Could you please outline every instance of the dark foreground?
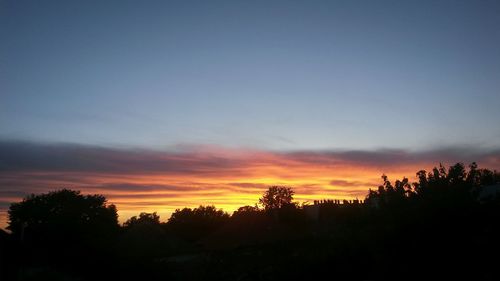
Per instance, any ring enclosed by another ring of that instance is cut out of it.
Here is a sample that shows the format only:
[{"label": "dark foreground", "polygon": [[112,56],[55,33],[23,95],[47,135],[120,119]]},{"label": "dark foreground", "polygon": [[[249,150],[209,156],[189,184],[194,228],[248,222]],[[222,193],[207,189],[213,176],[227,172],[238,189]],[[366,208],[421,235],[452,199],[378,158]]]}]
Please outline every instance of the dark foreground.
[{"label": "dark foreground", "polygon": [[438,279],[500,280],[500,272],[497,267],[500,261],[500,198],[496,195],[499,188],[497,173],[477,168],[473,163],[467,172],[462,165],[458,164],[447,169],[439,168],[429,173],[419,171],[419,182],[411,184],[405,179],[391,183],[386,178],[378,190],[369,192],[365,201],[320,201],[311,206],[299,206],[288,199],[277,205],[266,203],[263,209],[247,206],[241,208],[231,216],[211,206],[179,210],[165,223],[161,223],[157,215],[144,213],[119,226],[116,220],[116,209],[101,196],[84,196],[75,191],[63,190],[43,195],[26,198],[23,202],[12,205],[9,213],[11,234],[0,232],[1,280],[298,280],[385,280],[392,279],[407,280]]}]

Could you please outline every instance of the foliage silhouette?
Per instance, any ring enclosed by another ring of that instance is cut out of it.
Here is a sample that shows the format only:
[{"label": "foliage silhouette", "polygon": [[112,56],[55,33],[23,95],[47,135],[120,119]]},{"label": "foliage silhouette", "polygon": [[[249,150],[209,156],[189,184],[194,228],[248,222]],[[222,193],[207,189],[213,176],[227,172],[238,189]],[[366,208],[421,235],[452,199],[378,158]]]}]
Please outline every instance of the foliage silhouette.
[{"label": "foliage silhouette", "polygon": [[[83,266],[90,267],[86,274],[93,275],[98,275],[98,264],[104,265],[108,262],[107,258],[112,252],[111,245],[118,234],[119,228],[117,211],[114,205],[107,205],[105,196],[99,195],[83,195],[78,191],[64,189],[39,195],[30,195],[21,202],[11,204],[8,214],[9,218],[9,224],[8,228],[19,245],[18,259],[23,266],[36,264],[43,267],[39,274],[45,276],[65,276],[69,273],[64,271],[72,271]],[[60,267],[63,271],[56,271],[45,267],[51,264]]]},{"label": "foliage silhouette", "polygon": [[167,226],[172,232],[180,237],[189,241],[195,241],[219,228],[229,220],[229,215],[223,211],[215,208],[215,206],[201,206],[193,209],[189,208],[177,209],[171,216],[168,221]]},{"label": "foliage silhouette", "polygon": [[9,224],[7,228],[11,231],[13,235],[28,242],[35,239],[38,242],[53,242],[62,240],[78,239],[101,236],[108,236],[113,233],[118,229],[118,217],[115,205],[107,205],[105,197],[100,195],[81,195],[79,191],[74,191],[66,189],[39,195],[31,195],[26,198],[20,203],[13,203],[8,210]]},{"label": "foliage silhouette", "polygon": [[293,198],[294,192],[291,187],[281,186],[271,186],[262,196],[259,200],[259,203],[263,206],[265,210],[270,210],[282,208],[282,207],[293,204],[292,202]]},{"label": "foliage silhouette", "polygon": [[151,213],[141,212],[138,217],[134,216],[127,220],[123,225],[122,232],[118,240],[117,247],[121,256],[132,263],[136,263],[137,261],[146,257],[158,257],[171,252],[172,248],[169,242],[170,242],[164,229],[160,223],[160,218],[155,212]]},{"label": "foliage silhouette", "polygon": [[82,195],[77,191],[63,190],[40,195],[31,195],[19,203],[12,204],[9,213],[11,235],[0,231],[0,277],[4,280],[93,280],[106,279],[129,280],[270,280],[323,279],[327,276],[341,280],[432,279],[451,279],[498,280],[500,275],[496,270],[500,248],[500,176],[497,172],[479,168],[475,162],[467,167],[460,163],[447,167],[441,164],[428,172],[422,169],[416,173],[417,181],[412,183],[406,178],[392,182],[382,174],[382,184],[374,190],[369,190],[365,200],[316,200],[313,205],[299,205],[293,202],[294,191],[290,187],[270,186],[259,201],[263,209],[253,206],[242,206],[230,216],[214,206],[201,206],[176,210],[165,224],[156,213],[142,213],[129,219],[119,228],[115,207],[106,203],[106,199],[99,195]]},{"label": "foliage silhouette", "polygon": [[256,204],[255,206],[246,205],[246,206],[239,207],[236,211],[234,211],[231,217],[234,219],[238,218],[241,219],[249,218],[257,216],[261,213],[261,211]]},{"label": "foliage silhouette", "polygon": [[156,212],[150,213],[143,212],[139,214],[139,217],[135,216],[131,217],[122,225],[126,228],[134,227],[138,225],[160,225],[160,218],[157,214]]}]

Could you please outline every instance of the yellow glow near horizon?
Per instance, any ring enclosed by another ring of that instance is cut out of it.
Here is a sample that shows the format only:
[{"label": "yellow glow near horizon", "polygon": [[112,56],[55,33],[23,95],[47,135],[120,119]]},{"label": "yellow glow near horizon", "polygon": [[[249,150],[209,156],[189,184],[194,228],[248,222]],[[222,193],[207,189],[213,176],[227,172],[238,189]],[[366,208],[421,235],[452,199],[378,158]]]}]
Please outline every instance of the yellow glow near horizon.
[{"label": "yellow glow near horizon", "polygon": [[[269,185],[284,185],[292,187],[295,192],[295,201],[302,202],[324,199],[363,199],[369,188],[375,188],[380,181],[381,172],[350,169],[333,171],[326,169],[311,170],[294,173],[297,169],[279,169],[281,174],[286,172],[286,176],[274,175],[270,176],[265,173],[269,170],[267,166],[264,171],[252,171],[253,176],[240,178],[227,176],[222,177],[192,176],[138,175],[133,176],[111,175],[81,175],[84,183],[76,183],[57,180],[51,181],[32,181],[33,184],[59,188],[65,187],[80,190],[84,193],[96,193],[105,195],[110,203],[116,205],[119,211],[119,217],[121,222],[141,212],[157,212],[161,217],[162,221],[166,221],[175,209],[187,207],[192,208],[201,205],[214,205],[230,213],[245,205],[255,205],[262,194]],[[115,183],[137,185],[137,190],[113,190],[101,187]],[[332,180],[344,182],[349,186],[343,186],[332,184]],[[156,188],[141,190],[139,186],[159,186]],[[21,198],[3,198],[13,202],[21,200]],[[173,186],[177,187],[172,190],[162,188],[162,186]],[[55,188],[42,189],[40,191],[47,192]],[[397,174],[392,179],[409,173]],[[5,215],[2,220],[2,226],[6,223]],[[296,177],[289,177],[295,173]]]},{"label": "yellow glow near horizon", "polygon": [[[250,153],[237,151],[233,153],[221,151],[223,157],[207,155],[169,156],[170,161],[178,161],[180,168],[169,169],[165,168],[165,172],[151,172],[147,170],[126,172],[78,171],[27,171],[3,173],[0,179],[0,186],[16,186],[26,194],[33,193],[42,193],[63,188],[79,190],[86,194],[102,194],[107,197],[108,202],[117,206],[121,222],[141,212],[157,212],[165,222],[176,209],[187,207],[193,208],[202,205],[214,205],[230,213],[243,205],[255,205],[264,191],[271,185],[284,185],[292,187],[295,192],[295,200],[300,203],[324,199],[364,199],[370,188],[376,188],[381,182],[380,176],[385,172],[391,181],[405,177],[415,181],[415,173],[422,168],[431,169],[436,163],[417,162],[410,164],[399,163],[380,165],[340,161],[330,156],[315,155],[295,156],[284,156],[278,153],[254,152]],[[0,198],[4,202],[17,202],[23,199],[22,192]],[[7,222],[6,206],[0,213],[0,227],[5,227]],[[227,160],[233,161],[226,165]]]}]

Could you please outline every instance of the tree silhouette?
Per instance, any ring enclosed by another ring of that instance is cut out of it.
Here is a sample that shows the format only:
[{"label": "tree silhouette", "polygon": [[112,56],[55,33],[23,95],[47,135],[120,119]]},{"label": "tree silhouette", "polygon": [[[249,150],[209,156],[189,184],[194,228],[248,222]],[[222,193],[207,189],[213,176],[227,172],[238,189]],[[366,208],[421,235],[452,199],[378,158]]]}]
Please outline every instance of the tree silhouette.
[{"label": "tree silhouette", "polygon": [[8,211],[9,221],[8,229],[12,231],[13,235],[26,240],[34,239],[38,240],[42,239],[54,241],[82,238],[83,236],[95,238],[96,237],[108,236],[119,228],[117,211],[115,205],[106,205],[106,198],[101,195],[83,195],[78,191],[63,189],[61,190],[39,195],[31,195],[25,198],[21,203],[12,203]]},{"label": "tree silhouette", "polygon": [[[108,266],[111,262],[112,246],[119,232],[119,228],[117,211],[114,205],[107,205],[105,196],[99,195],[83,195],[78,191],[64,189],[39,195],[30,195],[21,202],[11,204],[8,212],[9,220],[9,227],[13,236],[20,243],[20,259],[26,264],[36,263],[64,269],[53,273],[49,267],[45,268],[46,272],[41,274],[61,274],[65,272],[77,272],[82,266],[87,268],[85,275],[95,279],[99,274],[99,268]],[[31,277],[35,280],[57,278],[37,276],[39,277]]]},{"label": "tree silhouette", "polygon": [[123,225],[123,232],[118,242],[118,244],[121,255],[128,258],[136,261],[144,258],[151,257],[160,256],[170,251],[169,242],[166,238],[166,234],[163,227],[160,223],[160,218],[156,212],[150,213],[142,212],[138,216],[134,216],[127,220]]},{"label": "tree silhouette", "polygon": [[160,223],[160,218],[157,214],[156,212],[151,213],[141,212],[139,215],[139,217],[135,216],[132,217],[127,220],[123,225],[125,227],[133,227],[137,225],[147,224],[150,225],[159,225]]},{"label": "tree silhouette", "polygon": [[257,206],[253,206],[248,205],[240,207],[233,213],[232,218],[252,216],[259,213],[260,211],[258,207]]},{"label": "tree silhouette", "polygon": [[[3,275],[0,267],[0,280],[99,280],[104,279],[143,280],[294,280],[300,277],[315,280],[333,273],[340,279],[352,279],[369,280],[380,280],[402,278],[424,279],[430,276],[442,279],[469,277],[474,280],[499,280],[495,267],[498,259],[489,257],[500,251],[500,178],[497,172],[479,168],[475,162],[468,167],[458,163],[448,167],[440,165],[429,171],[421,170],[416,173],[417,181],[412,183],[406,178],[391,182],[386,175],[382,175],[382,184],[369,192],[364,203],[357,200],[316,200],[313,206],[299,205],[293,202],[294,190],[285,186],[270,186],[258,201],[264,208],[249,205],[241,207],[230,216],[214,206],[177,209],[166,223],[160,223],[160,217],[155,213],[141,213],[128,219],[119,229],[115,206],[106,204],[106,199],[99,195],[81,195],[78,191],[62,190],[40,195],[31,195],[19,203],[12,204],[9,213],[11,234],[0,231],[0,265],[9,270]],[[100,239],[107,236],[111,251],[106,249]],[[17,279],[20,272],[32,274]],[[103,271],[107,272],[106,278],[100,275]]]},{"label": "tree silhouette", "polygon": [[192,241],[196,240],[210,233],[228,221],[229,215],[225,212],[212,206],[201,206],[193,209],[189,208],[177,209],[171,216],[166,225],[176,234],[185,239]]},{"label": "tree silhouette", "polygon": [[266,210],[278,209],[288,205],[292,205],[292,203],[294,192],[291,187],[281,186],[271,186],[262,196],[259,200],[259,202],[264,208]]}]

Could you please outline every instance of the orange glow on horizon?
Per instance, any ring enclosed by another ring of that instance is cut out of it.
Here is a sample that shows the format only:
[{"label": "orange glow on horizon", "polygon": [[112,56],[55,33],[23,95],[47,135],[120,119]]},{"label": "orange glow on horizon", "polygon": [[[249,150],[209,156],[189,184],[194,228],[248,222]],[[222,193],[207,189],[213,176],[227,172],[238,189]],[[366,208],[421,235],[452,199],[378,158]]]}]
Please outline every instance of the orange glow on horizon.
[{"label": "orange glow on horizon", "polygon": [[[167,155],[168,159],[179,165],[164,171],[113,172],[89,171],[19,171],[1,174],[0,186],[14,185],[26,194],[33,193],[37,194],[64,188],[79,190],[86,194],[104,194],[109,203],[117,205],[120,223],[141,212],[158,212],[162,221],[167,221],[174,209],[204,205],[214,205],[230,213],[243,205],[255,205],[264,191],[271,185],[284,185],[292,187],[295,192],[295,200],[300,203],[324,199],[364,199],[370,188],[377,188],[381,183],[380,175],[387,174],[391,181],[407,176],[411,181],[415,180],[415,173],[422,168],[429,170],[437,164],[415,160],[410,164],[400,163],[377,165],[370,163],[342,161],[332,156],[318,154],[291,156],[278,153],[247,151],[231,151],[224,150],[208,153],[199,152],[189,155]],[[0,199],[4,202],[19,202],[23,196],[14,194]],[[0,228],[7,224],[6,209],[0,211]],[[494,160],[493,165],[499,164]]]}]

